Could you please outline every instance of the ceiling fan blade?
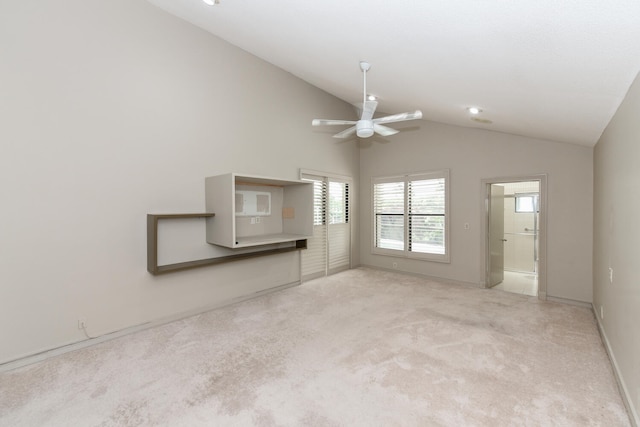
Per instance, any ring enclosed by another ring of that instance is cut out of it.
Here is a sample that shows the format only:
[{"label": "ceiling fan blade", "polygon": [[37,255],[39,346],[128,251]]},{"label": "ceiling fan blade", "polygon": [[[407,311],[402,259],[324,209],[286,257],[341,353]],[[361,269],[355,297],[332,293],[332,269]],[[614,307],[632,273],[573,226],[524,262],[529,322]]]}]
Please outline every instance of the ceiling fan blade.
[{"label": "ceiling fan blade", "polygon": [[374,124],[387,123],[398,122],[411,120],[422,119],[422,112],[419,110],[415,110],[417,111],[411,112],[401,113],[384,117],[373,119]]},{"label": "ceiling fan blade", "polygon": [[389,127],[374,123],[373,127],[374,131],[382,136],[388,136],[396,134],[400,131],[390,128]]},{"label": "ceiling fan blade", "polygon": [[319,119],[313,119],[312,121],[312,125],[314,126],[327,125],[346,125],[350,124],[352,125],[356,123],[356,121],[341,120]]},{"label": "ceiling fan blade", "polygon": [[364,109],[363,107],[361,119],[364,120],[370,120],[372,119],[378,104],[378,102],[376,101],[366,101],[364,104]]},{"label": "ceiling fan blade", "polygon": [[[364,104],[360,103],[352,104],[355,110],[358,117],[365,120],[370,120],[372,119],[378,104],[377,101],[366,101]],[[363,105],[365,105],[365,109],[363,109]],[[365,112],[366,116],[362,114]]]},{"label": "ceiling fan blade", "polygon": [[335,138],[346,138],[356,133],[356,126],[353,126],[345,130],[334,135],[332,136]]}]

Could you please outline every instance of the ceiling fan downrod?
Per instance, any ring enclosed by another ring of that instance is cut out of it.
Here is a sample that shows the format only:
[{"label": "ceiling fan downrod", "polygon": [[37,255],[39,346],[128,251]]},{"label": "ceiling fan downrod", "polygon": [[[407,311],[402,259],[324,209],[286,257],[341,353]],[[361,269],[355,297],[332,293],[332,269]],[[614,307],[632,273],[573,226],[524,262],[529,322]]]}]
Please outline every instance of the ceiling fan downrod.
[{"label": "ceiling fan downrod", "polygon": [[369,70],[371,66],[368,62],[362,60],[359,64],[361,69],[364,74],[363,79],[363,106],[365,105],[367,96],[366,85],[366,79],[367,71]]}]

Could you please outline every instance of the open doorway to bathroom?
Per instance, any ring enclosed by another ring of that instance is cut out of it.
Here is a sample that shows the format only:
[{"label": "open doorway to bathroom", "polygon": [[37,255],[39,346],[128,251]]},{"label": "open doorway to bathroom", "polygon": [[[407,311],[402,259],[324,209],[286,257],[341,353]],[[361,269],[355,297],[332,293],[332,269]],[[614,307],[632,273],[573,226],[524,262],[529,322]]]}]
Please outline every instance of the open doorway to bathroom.
[{"label": "open doorway to bathroom", "polygon": [[485,287],[532,296],[537,296],[541,299],[546,299],[545,261],[546,223],[546,176],[535,176],[505,179],[483,180],[485,208],[484,232],[485,238]]}]

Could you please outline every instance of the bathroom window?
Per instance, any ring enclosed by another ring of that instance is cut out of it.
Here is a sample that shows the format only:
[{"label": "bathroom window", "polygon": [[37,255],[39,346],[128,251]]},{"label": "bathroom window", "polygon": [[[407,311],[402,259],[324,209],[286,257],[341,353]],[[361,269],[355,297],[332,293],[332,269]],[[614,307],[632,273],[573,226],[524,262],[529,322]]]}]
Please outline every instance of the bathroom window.
[{"label": "bathroom window", "polygon": [[449,262],[448,237],[448,192],[449,170],[394,177],[373,178],[373,253],[384,255],[400,256],[445,262]]},{"label": "bathroom window", "polygon": [[515,194],[515,213],[531,213],[538,212],[538,202],[537,195],[529,194]]}]

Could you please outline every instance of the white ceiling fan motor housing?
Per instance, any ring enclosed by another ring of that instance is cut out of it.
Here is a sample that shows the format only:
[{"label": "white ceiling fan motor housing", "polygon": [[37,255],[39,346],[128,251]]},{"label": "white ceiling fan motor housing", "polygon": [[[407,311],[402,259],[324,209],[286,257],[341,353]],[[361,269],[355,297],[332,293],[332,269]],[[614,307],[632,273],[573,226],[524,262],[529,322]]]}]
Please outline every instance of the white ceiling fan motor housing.
[{"label": "white ceiling fan motor housing", "polygon": [[374,125],[372,120],[359,120],[356,124],[356,133],[358,137],[362,138],[366,138],[371,137],[374,133]]}]

